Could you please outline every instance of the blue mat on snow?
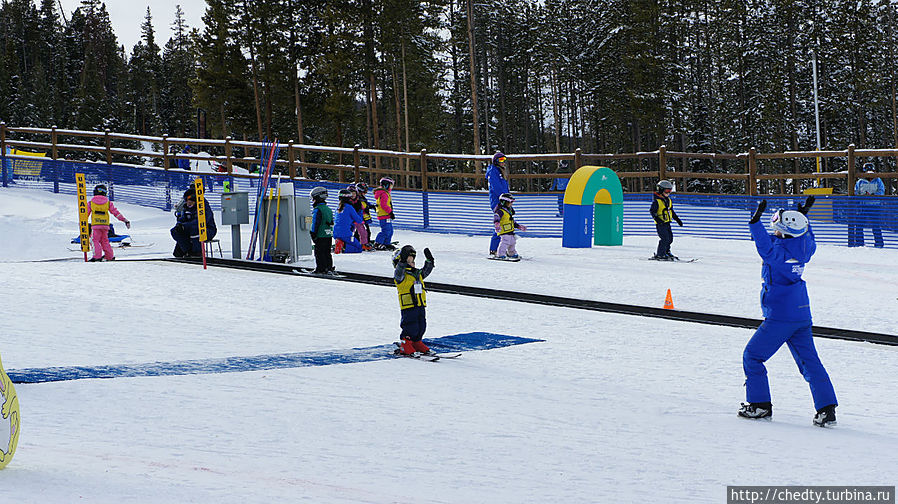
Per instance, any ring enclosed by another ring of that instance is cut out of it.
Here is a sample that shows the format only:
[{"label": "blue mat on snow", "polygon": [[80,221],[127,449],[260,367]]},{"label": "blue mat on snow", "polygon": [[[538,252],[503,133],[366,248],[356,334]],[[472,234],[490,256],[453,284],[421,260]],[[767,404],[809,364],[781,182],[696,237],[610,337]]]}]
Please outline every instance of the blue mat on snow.
[{"label": "blue mat on snow", "polygon": [[[395,346],[391,344],[371,347],[342,350],[321,351],[191,360],[137,364],[10,369],[6,371],[13,383],[36,383],[82,379],[161,376],[237,372],[369,362],[396,358],[392,353]],[[423,340],[434,350],[442,353],[486,350],[543,341],[539,339],[526,338],[483,332],[474,332]]]}]

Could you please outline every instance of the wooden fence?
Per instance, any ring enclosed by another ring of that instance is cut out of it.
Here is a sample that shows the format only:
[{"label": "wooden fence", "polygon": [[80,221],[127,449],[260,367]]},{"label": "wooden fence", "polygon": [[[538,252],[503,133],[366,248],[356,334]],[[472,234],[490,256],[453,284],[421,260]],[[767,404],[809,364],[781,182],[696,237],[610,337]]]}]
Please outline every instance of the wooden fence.
[{"label": "wooden fence", "polygon": [[[590,154],[581,152],[545,154],[508,154],[510,184],[514,190],[530,192],[551,192],[554,179],[566,179],[582,165],[605,165],[615,170],[627,191],[642,192],[651,190],[659,178],[675,179],[679,192],[786,195],[799,193],[815,179],[817,187],[832,188],[838,193],[853,195],[859,159],[880,159],[880,168],[898,166],[898,149],[858,149],[850,144],[846,150],[758,153],[755,148],[740,154],[669,152],[665,146],[650,152],[607,154]],[[222,140],[148,136],[51,128],[12,127],[0,122],[0,155],[5,156],[7,148],[46,152],[51,159],[67,159],[115,164],[130,164],[135,160],[151,158],[164,169],[177,169],[172,162],[181,159],[216,162],[222,171],[236,177],[256,177],[235,172],[235,167],[251,169],[260,165],[263,146],[261,142],[241,141],[228,137]],[[383,176],[391,176],[399,188],[430,191],[479,189],[484,186],[483,170],[492,155],[430,153],[425,150],[413,153],[359,148],[333,147],[298,144],[290,141],[282,145],[276,164],[278,171],[292,178],[325,179],[340,182],[365,181],[373,185]],[[897,189],[892,182],[898,179],[898,171],[878,171],[876,175],[886,181],[887,194],[895,194]],[[211,155],[172,153],[172,148],[180,145],[205,148]],[[140,142],[151,144],[154,151],[130,147]],[[703,165],[703,171],[688,171],[694,165]],[[822,172],[816,172],[814,165],[826,165]],[[693,186],[702,187],[702,191],[690,191]]]}]

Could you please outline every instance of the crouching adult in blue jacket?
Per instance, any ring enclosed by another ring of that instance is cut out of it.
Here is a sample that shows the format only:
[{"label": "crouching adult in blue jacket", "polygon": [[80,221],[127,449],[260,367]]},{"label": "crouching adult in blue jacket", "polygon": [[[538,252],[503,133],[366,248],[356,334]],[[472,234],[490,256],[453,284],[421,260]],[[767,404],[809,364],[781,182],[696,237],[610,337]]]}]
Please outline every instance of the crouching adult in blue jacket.
[{"label": "crouching adult in blue jacket", "polygon": [[[183,198],[175,207],[175,215],[178,223],[170,230],[172,236],[176,243],[173,253],[174,257],[200,256],[202,249],[199,239],[198,214],[195,189],[192,187],[184,193]],[[204,203],[207,239],[210,240],[215,237],[217,230],[212,209],[208,201],[204,199]]]},{"label": "crouching adult in blue jacket", "polygon": [[815,238],[806,215],[815,198],[809,195],[804,205],[798,204],[798,211],[777,210],[770,219],[774,234],[768,234],[760,219],[767,205],[766,199],[761,201],[749,222],[752,238],[763,261],[761,303],[765,319],[745,347],[743,358],[747,404],[743,403],[738,416],[751,419],[770,419],[772,415],[771,396],[764,362],[774,355],[783,344],[787,344],[800,372],[809,384],[817,413],[812,420],[815,425],[825,427],[836,425],[835,409],[837,402],[832,383],[818,356],[812,337],[812,320],[806,284],[801,278],[806,264],[816,251]]}]

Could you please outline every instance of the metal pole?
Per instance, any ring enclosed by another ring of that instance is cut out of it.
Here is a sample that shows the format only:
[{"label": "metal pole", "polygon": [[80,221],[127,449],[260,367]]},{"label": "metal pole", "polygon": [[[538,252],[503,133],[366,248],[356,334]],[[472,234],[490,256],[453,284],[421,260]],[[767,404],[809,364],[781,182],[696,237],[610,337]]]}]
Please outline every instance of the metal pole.
[{"label": "metal pole", "polygon": [[[815,120],[816,124],[816,138],[817,152],[821,151],[821,138],[820,129],[819,108],[817,74],[817,61],[816,52],[812,50],[812,67],[814,87]],[[816,163],[817,173],[821,173],[821,159],[818,155],[816,158]],[[819,177],[816,181],[816,186],[820,186],[820,180]]]}]

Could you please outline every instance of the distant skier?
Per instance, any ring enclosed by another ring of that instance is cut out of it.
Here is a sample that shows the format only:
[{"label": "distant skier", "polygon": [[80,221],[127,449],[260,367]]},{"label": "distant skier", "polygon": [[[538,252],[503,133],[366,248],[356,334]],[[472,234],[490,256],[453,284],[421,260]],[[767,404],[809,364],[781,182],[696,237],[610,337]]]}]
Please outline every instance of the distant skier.
[{"label": "distant skier", "polygon": [[381,229],[375,239],[374,247],[383,250],[394,250],[395,246],[392,243],[393,230],[392,221],[395,217],[392,205],[391,190],[394,184],[394,180],[388,177],[384,177],[380,179],[380,186],[374,189],[374,196],[376,200],[377,208],[377,216]]},{"label": "distant skier", "polygon": [[369,242],[369,236],[364,217],[365,206],[360,195],[356,184],[351,184],[346,188],[350,193],[351,197],[349,201],[361,218],[361,221],[353,223],[354,229],[353,237],[357,239],[360,243],[363,251],[369,251],[373,249]]},{"label": "distant skier", "polygon": [[[494,213],[500,202],[500,196],[510,192],[507,176],[506,156],[500,151],[496,151],[491,162],[488,166],[485,175],[489,186],[490,208]],[[489,253],[494,256],[496,255],[501,241],[499,235],[494,231],[491,238]]]},{"label": "distant skier", "polygon": [[372,234],[371,236],[370,224],[372,219],[370,209],[371,209],[371,205],[366,196],[369,189],[368,183],[363,182],[357,182],[356,187],[358,196],[358,200],[361,210],[360,212],[364,221],[364,225],[369,239],[369,246]]},{"label": "distant skier", "polygon": [[331,249],[334,219],[332,211],[326,202],[328,194],[326,188],[318,186],[312,189],[310,194],[313,206],[311,237],[314,244],[314,254],[316,262],[314,273],[323,274],[328,274],[334,270]]},{"label": "distant skier", "polygon": [[130,223],[116,208],[114,204],[107,196],[107,187],[103,184],[98,184],[93,191],[93,197],[88,203],[87,211],[90,215],[91,236],[94,252],[90,262],[102,261],[104,257],[108,261],[114,260],[114,253],[109,240],[109,232],[111,225],[110,214],[115,216],[119,220],[125,223],[126,227],[130,230]]},{"label": "distant skier", "polygon": [[401,313],[400,327],[401,327],[400,341],[396,352],[405,355],[411,355],[417,353],[428,355],[434,354],[422,340],[426,327],[425,309],[426,305],[426,292],[423,280],[431,273],[434,267],[434,257],[428,248],[423,249],[426,260],[422,268],[415,268],[416,250],[410,245],[406,245],[393,253],[394,277],[394,283],[397,287]]},{"label": "distant skier", "polygon": [[[170,231],[171,235],[176,242],[173,252],[174,257],[198,256],[202,255],[202,245],[199,240],[198,214],[195,188],[191,186],[184,194],[182,199],[175,207],[174,212],[178,223]],[[204,205],[207,240],[211,240],[217,234],[217,230],[214,219],[214,214],[208,200],[204,198]]]},{"label": "distant skier", "polygon": [[659,242],[655,255],[650,259],[665,261],[675,261],[679,259],[671,253],[670,248],[673,241],[673,235],[671,225],[671,220],[676,221],[679,226],[683,226],[682,220],[677,215],[673,209],[673,205],[670,196],[673,189],[673,184],[667,180],[661,180],[657,184],[650,211],[656,225],[656,230],[659,237]]},{"label": "distant skier", "polygon": [[346,189],[339,190],[339,205],[337,211],[333,232],[335,243],[334,254],[347,253],[358,253],[363,251],[361,243],[353,237],[353,232],[356,228],[356,225],[363,225],[363,220],[361,216],[355,209],[352,204],[352,193]]},{"label": "distant skier", "polygon": [[783,344],[787,344],[802,375],[809,384],[817,412],[813,419],[814,426],[827,427],[836,424],[835,410],[837,402],[832,383],[818,356],[812,337],[812,320],[806,284],[801,277],[805,266],[816,250],[815,238],[806,215],[814,201],[814,196],[809,196],[804,205],[798,204],[798,211],[778,209],[770,219],[774,234],[769,236],[760,218],[767,205],[766,199],[760,202],[749,223],[752,238],[763,261],[761,303],[765,319],[745,347],[743,359],[747,403],[743,403],[738,415],[750,419],[770,419],[772,415],[771,396],[764,362],[774,355]]},{"label": "distant skier", "polygon": [[[848,247],[864,246],[864,227],[870,227],[874,240],[874,247],[879,248],[884,247],[881,218],[881,201],[875,198],[863,198],[855,210],[849,213],[848,238]],[[859,196],[882,196],[886,193],[883,180],[875,175],[875,165],[869,162],[864,164],[864,175],[858,178],[854,188],[854,195]]]},{"label": "distant skier", "polygon": [[500,243],[496,252],[495,258],[502,260],[519,261],[521,257],[517,254],[516,247],[517,237],[514,232],[517,230],[526,231],[526,226],[517,223],[514,217],[515,212],[512,207],[515,199],[510,193],[504,193],[499,198],[499,205],[495,208],[494,219],[494,224],[495,232],[500,239]]}]

